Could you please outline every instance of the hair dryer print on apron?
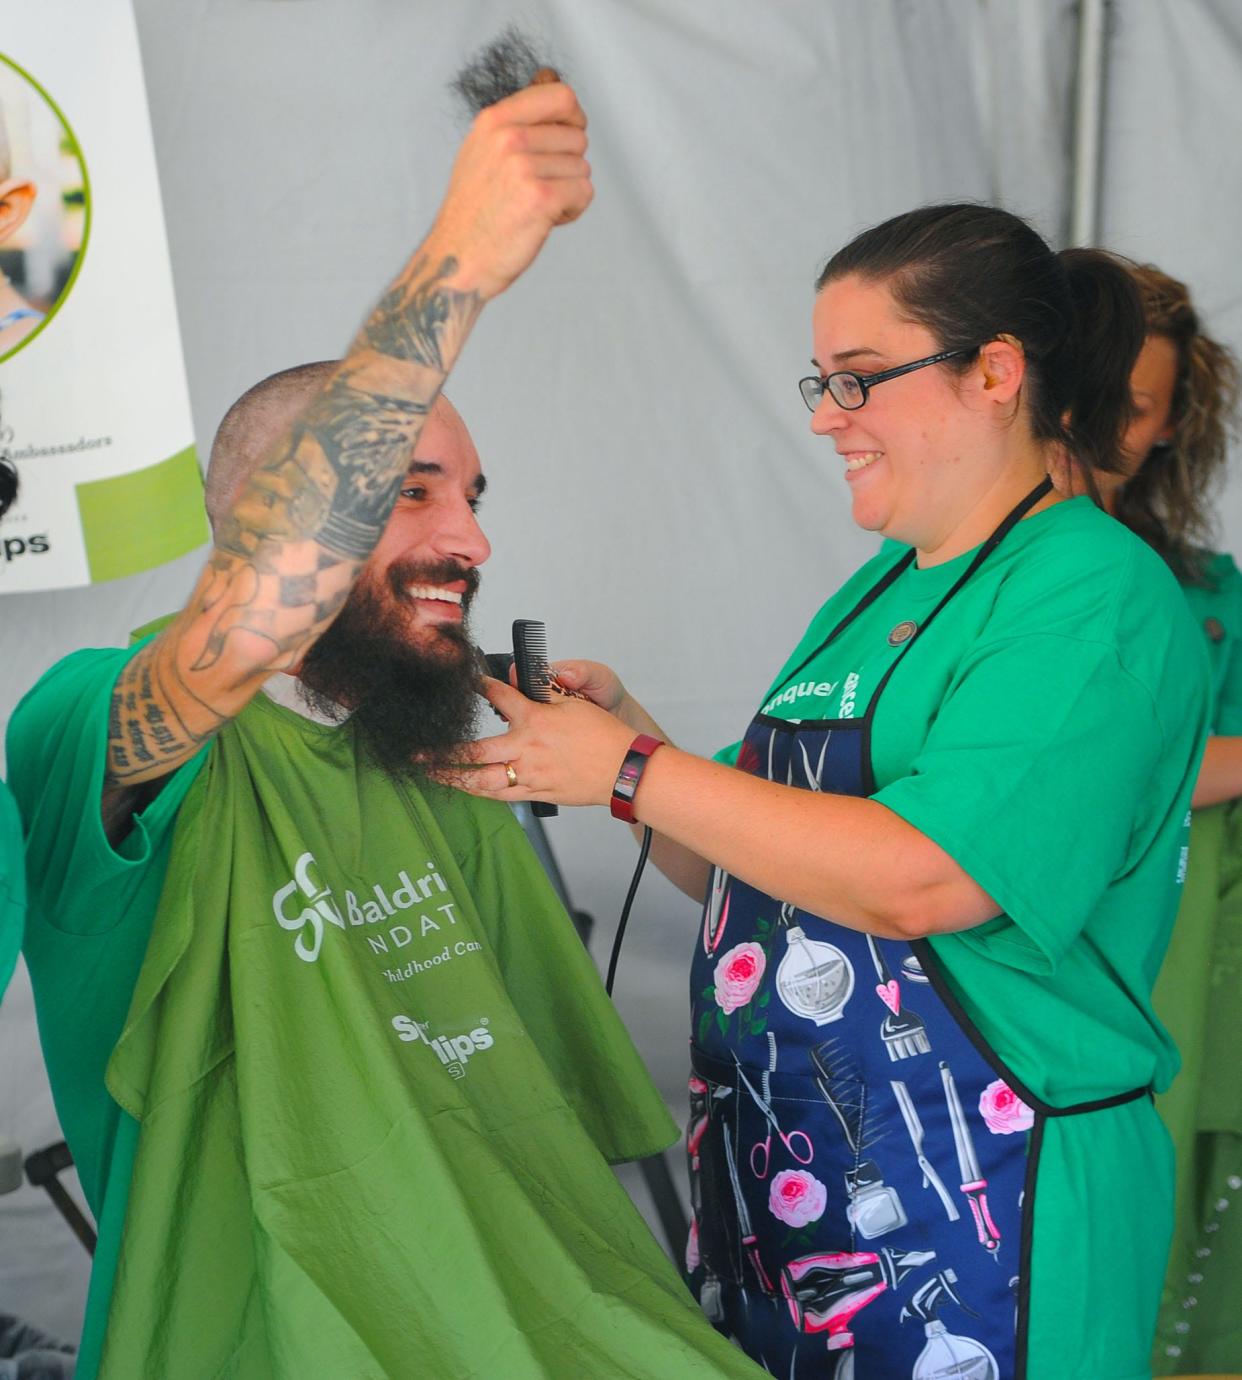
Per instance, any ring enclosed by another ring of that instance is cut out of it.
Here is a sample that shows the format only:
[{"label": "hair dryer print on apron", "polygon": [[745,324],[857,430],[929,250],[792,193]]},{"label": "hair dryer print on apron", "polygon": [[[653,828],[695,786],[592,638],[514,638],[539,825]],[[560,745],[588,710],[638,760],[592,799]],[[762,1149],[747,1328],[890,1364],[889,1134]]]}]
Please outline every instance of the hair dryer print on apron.
[{"label": "hair dryer print on apron", "polygon": [[[693,1031],[692,1280],[710,1317],[775,1375],[857,1380],[1024,1379],[1029,1292],[1023,1230],[1033,1206],[1044,1117],[1094,1111],[1101,1103],[1051,1108],[1025,1090],[973,1026],[945,982],[930,943],[865,936],[716,870],[712,874],[692,970]],[[738,769],[801,789],[862,796],[875,792],[870,752],[872,718],[890,677],[947,604],[1044,489],[1041,485],[1006,521],[913,635],[898,647],[864,714],[850,719],[787,721],[760,712],[750,724],[738,755]],[[891,568],[827,639],[831,642],[909,563],[912,553]],[[855,993],[856,974],[872,972],[876,1002]],[[789,675],[790,682],[822,650],[819,646]],[[908,987],[917,987],[916,1007],[905,1004]],[[1106,1105],[1143,1095],[1137,1088]]]}]

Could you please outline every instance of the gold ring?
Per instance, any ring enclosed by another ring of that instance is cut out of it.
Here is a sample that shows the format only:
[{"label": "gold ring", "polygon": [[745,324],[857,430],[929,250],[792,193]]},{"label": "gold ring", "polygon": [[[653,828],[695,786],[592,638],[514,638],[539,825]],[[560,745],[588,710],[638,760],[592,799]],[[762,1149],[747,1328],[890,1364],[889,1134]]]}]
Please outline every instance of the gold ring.
[{"label": "gold ring", "polygon": [[504,762],[504,766],[509,787],[516,787],[518,784],[518,777],[516,771],[512,762]]}]

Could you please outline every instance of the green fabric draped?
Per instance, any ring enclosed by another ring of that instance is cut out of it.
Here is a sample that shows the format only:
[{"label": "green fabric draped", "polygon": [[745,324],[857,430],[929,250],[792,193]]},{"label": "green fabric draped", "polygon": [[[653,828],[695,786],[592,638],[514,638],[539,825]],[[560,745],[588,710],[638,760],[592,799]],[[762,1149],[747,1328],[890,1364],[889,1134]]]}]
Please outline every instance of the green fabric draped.
[{"label": "green fabric draped", "polygon": [[106,1380],[151,1376],[292,1380],[304,1377],[690,1377],[759,1375],[755,1367],[708,1327],[606,1163],[648,1155],[676,1133],[570,924],[508,809],[431,786],[398,785],[360,761],[350,725],[327,729],[260,700],[220,735],[181,812],[158,916],[125,1031],[108,1066],[109,1090],[142,1125],[100,1374]]},{"label": "green fabric draped", "polygon": [[1153,1356],[1154,1375],[1174,1375],[1242,1370],[1242,1138],[1242,1080],[1237,1073],[1239,1020],[1238,999],[1242,989],[1242,799],[1195,811],[1184,896],[1155,993],[1155,1007],[1182,1050],[1182,1072],[1156,1103],[1173,1139],[1177,1160],[1177,1197],[1175,1229]]}]

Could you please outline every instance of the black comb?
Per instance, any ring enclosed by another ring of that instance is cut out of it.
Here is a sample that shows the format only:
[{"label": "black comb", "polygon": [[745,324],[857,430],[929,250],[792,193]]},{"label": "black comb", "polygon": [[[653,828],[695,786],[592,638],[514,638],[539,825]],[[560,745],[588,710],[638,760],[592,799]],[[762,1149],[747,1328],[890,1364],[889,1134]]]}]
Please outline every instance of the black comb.
[{"label": "black comb", "polygon": [[[548,662],[546,629],[544,623],[536,620],[518,619],[512,625],[513,657],[517,673],[517,687],[526,697],[539,702],[549,702],[552,698],[552,673]],[[550,817],[559,814],[556,804],[531,800],[530,804],[533,815],[541,817]]]}]

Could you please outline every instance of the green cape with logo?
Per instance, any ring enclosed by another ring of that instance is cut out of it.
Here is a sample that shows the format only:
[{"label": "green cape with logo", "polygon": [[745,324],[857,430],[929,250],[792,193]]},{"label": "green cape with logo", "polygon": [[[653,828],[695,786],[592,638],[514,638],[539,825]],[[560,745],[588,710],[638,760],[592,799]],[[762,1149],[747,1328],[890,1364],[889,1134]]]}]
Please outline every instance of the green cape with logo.
[{"label": "green cape with logo", "polygon": [[372,1377],[753,1377],[759,1370],[707,1326],[607,1164],[653,1153],[676,1133],[588,959],[508,809],[445,790],[394,784],[359,754],[352,726],[320,726],[260,698],[220,735],[181,812],[158,917],[127,1024],[108,1069],[109,1090],[142,1125],[100,1373],[107,1380],[139,1377],[368,1380]]}]

